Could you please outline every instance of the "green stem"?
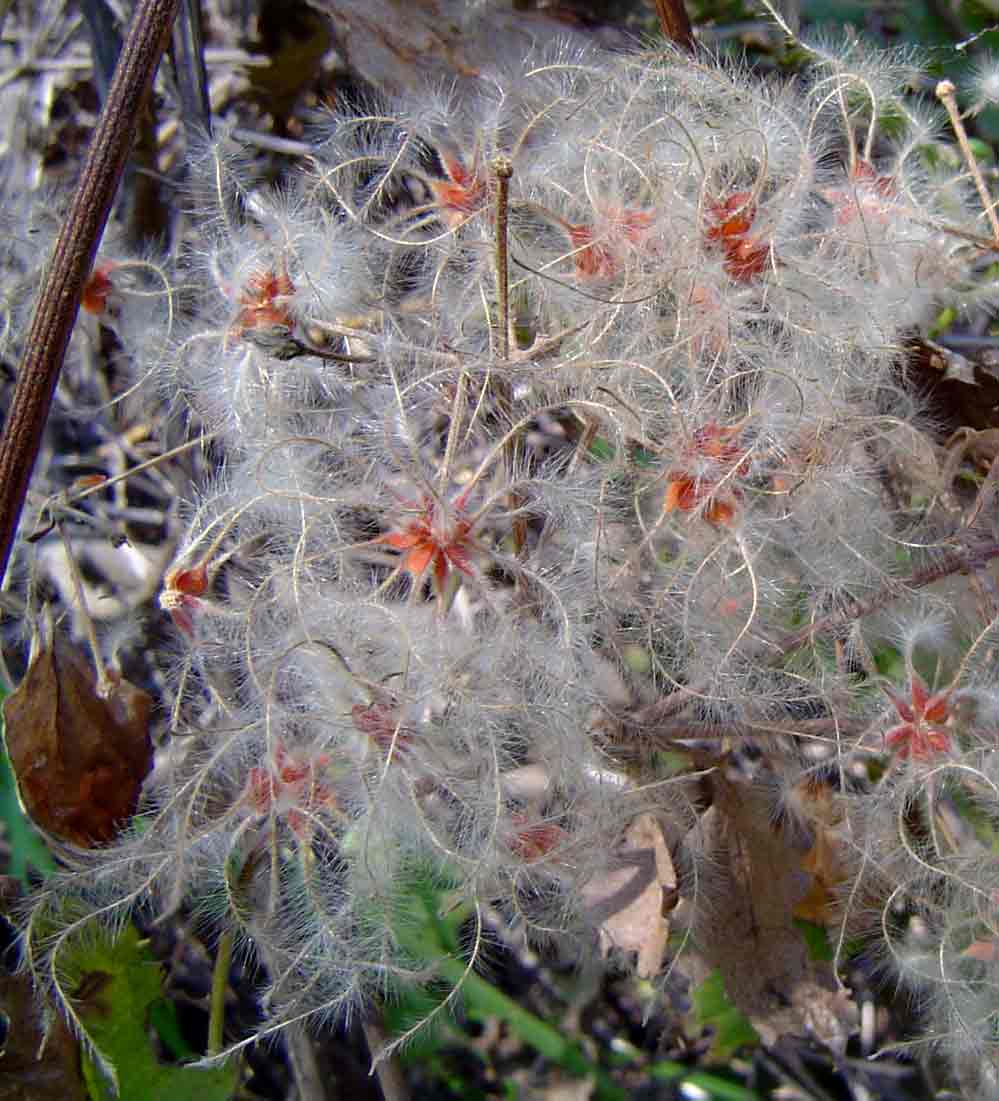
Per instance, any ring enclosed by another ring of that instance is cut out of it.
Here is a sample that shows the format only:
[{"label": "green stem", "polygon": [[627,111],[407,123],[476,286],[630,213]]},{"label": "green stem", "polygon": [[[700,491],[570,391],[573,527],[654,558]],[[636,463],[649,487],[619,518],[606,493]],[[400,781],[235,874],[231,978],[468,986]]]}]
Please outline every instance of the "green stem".
[{"label": "green stem", "polygon": [[227,931],[220,938],[213,972],[211,993],[208,1044],[207,1051],[208,1055],[218,1054],[223,1046],[225,999],[232,956],[233,940],[231,932]]}]

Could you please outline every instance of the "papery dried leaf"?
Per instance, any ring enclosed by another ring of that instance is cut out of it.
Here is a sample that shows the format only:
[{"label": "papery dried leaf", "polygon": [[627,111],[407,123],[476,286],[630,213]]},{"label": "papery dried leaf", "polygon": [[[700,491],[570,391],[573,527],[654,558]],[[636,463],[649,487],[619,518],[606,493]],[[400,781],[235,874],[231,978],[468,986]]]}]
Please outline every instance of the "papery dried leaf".
[{"label": "papery dried leaf", "polygon": [[[581,33],[558,17],[566,5],[483,5],[476,8],[473,18],[463,0],[437,0],[432,4],[416,4],[401,0],[368,0],[362,9],[347,0],[309,0],[311,5],[332,18],[338,54],[353,71],[381,90],[394,93],[421,88],[444,78],[459,91],[488,88],[488,73],[495,62],[497,42],[503,42],[505,55],[525,54],[544,43],[565,42],[567,48],[591,42],[591,35]],[[627,38],[620,28],[604,22],[599,34],[607,45],[624,44]],[[601,21],[588,11],[587,26],[592,29]]]},{"label": "papery dried leaf", "polygon": [[637,975],[650,978],[660,973],[669,932],[669,925],[664,913],[672,899],[677,884],[675,870],[659,824],[653,814],[642,814],[631,822],[615,852],[611,866],[582,890],[590,916],[599,922],[600,952],[605,959],[613,949],[637,952]]},{"label": "papery dried leaf", "polygon": [[961,954],[965,957],[987,963],[993,963],[999,955],[999,944],[994,940],[978,940],[970,943]]},{"label": "papery dried leaf", "polygon": [[[88,1095],[80,1069],[77,1043],[64,1019],[58,1014],[46,1013],[28,974],[11,975],[7,970],[16,964],[15,953],[9,953],[0,960],[0,1101],[87,1101]],[[0,879],[0,914],[6,918],[18,905],[22,897],[21,887],[13,878],[3,875]]]},{"label": "papery dried leaf", "polygon": [[[699,983],[716,968],[721,972],[728,998],[748,1017],[766,1044],[773,1043],[783,1033],[814,1033],[827,1042],[837,1044],[849,1029],[844,1022],[854,1007],[838,990],[828,965],[810,959],[804,939],[794,924],[795,910],[807,893],[808,879],[802,869],[804,852],[773,824],[767,792],[716,773],[712,775],[713,804],[700,820],[696,841],[699,852],[711,864],[713,907],[702,907],[703,919],[695,933],[701,952],[687,955],[692,980]],[[817,992],[834,999],[835,1011],[825,1002],[816,1018]]]},{"label": "papery dried leaf", "polygon": [[89,1095],[80,1072],[77,1044],[63,1018],[54,1013],[45,1021],[30,980],[26,975],[12,976],[0,973],[0,1010],[6,1017],[9,1030],[0,1057],[0,1101],[86,1101]]},{"label": "papery dried leaf", "polygon": [[961,428],[984,430],[999,428],[999,371],[992,350],[979,350],[973,359],[928,340],[915,338],[907,344],[908,366],[913,383],[925,392],[934,423],[946,434]]},{"label": "papery dried leaf", "polygon": [[153,748],[149,734],[150,696],[121,679],[108,699],[99,697],[91,665],[64,643],[43,649],[35,658],[21,683],[4,704],[6,745],[22,802],[36,825],[54,836],[87,848],[110,841],[135,812],[143,780],[152,765]]},{"label": "papery dried leaf", "polygon": [[801,868],[812,877],[808,892],[796,905],[793,912],[795,917],[827,927],[835,921],[840,887],[849,877],[843,856],[843,842],[839,832],[840,813],[831,788],[826,784],[801,785],[798,793],[800,808],[812,831],[812,845],[801,861]]}]

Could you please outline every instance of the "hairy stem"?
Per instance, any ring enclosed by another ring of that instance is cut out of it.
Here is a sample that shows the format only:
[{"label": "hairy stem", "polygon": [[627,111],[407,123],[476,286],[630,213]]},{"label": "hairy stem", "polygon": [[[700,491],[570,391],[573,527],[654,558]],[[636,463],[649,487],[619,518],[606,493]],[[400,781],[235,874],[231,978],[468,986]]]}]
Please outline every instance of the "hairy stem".
[{"label": "hairy stem", "polygon": [[[999,543],[992,543],[971,552],[959,550],[942,556],[935,562],[916,571],[906,579],[889,583],[866,600],[856,602],[850,610],[833,612],[784,637],[775,644],[775,652],[765,664],[778,665],[788,654],[830,632],[882,609],[907,592],[916,591],[953,574],[976,568],[999,556]],[[696,684],[691,687],[681,685],[668,695],[628,716],[628,721],[638,726],[660,726],[667,719],[678,714],[707,690],[704,684]]]},{"label": "hairy stem", "polygon": [[135,130],[172,27],[179,0],[138,0],[130,29],[119,58],[112,84],[88,151],[86,162],[54,249],[26,342],[24,355],[0,445],[0,574],[5,572],[31,475],[40,447],[45,421],[85,286],[125,164]]},{"label": "hairy stem", "polygon": [[232,954],[233,940],[231,931],[225,931],[219,940],[215,964],[213,969],[210,1002],[210,1009],[207,1054],[212,1055],[218,1054],[222,1049],[224,1042],[224,1020],[225,996],[227,991]]}]

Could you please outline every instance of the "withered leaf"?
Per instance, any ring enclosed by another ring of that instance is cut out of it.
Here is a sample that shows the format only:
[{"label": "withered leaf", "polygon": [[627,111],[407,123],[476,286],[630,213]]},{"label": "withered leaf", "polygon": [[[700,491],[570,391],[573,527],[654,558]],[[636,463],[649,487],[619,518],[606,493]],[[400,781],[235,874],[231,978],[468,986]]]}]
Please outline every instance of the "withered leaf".
[{"label": "withered leaf", "polygon": [[695,932],[699,951],[686,954],[692,981],[700,983],[716,968],[721,973],[729,1000],[748,1018],[765,1043],[773,1043],[783,1033],[812,1034],[836,1048],[845,1043],[855,1008],[848,997],[838,990],[829,964],[810,959],[803,938],[794,925],[795,911],[807,893],[809,878],[803,867],[804,849],[772,821],[767,792],[719,771],[711,775],[713,804],[702,816],[691,842],[696,845],[703,862],[710,861],[715,907],[701,906]]},{"label": "withered leaf", "polygon": [[637,952],[637,975],[644,978],[655,976],[660,972],[669,932],[669,925],[664,913],[676,888],[675,870],[659,824],[653,814],[642,814],[631,822],[614,854],[610,868],[582,889],[589,913],[599,924],[600,952],[605,959],[612,949]]},{"label": "withered leaf", "polygon": [[[11,974],[9,969],[16,964],[16,953],[10,952],[0,958],[0,1101],[87,1101],[88,1093],[82,1077],[77,1043],[63,1017],[55,1013],[46,1013],[27,974]],[[22,899],[20,884],[11,877],[0,876],[0,924],[6,925],[8,916]]]},{"label": "withered leaf", "polygon": [[9,1022],[9,1034],[0,1057],[0,1101],[87,1101],[88,1093],[80,1072],[77,1045],[61,1015],[54,1014],[46,1021],[43,1016],[29,978],[25,975],[13,976],[0,972],[0,1010]]},{"label": "withered leaf", "polygon": [[808,891],[794,907],[794,916],[821,926],[830,926],[834,923],[839,886],[847,880],[848,874],[843,857],[843,842],[839,832],[840,813],[831,788],[825,784],[799,785],[798,791],[805,817],[812,829],[812,845],[802,858],[801,867],[811,877]]},{"label": "withered leaf", "polygon": [[[431,3],[413,3],[406,0],[368,0],[361,6],[346,0],[309,0],[310,5],[328,15],[332,20],[338,54],[353,71],[373,86],[390,93],[413,91],[444,78],[459,91],[488,89],[488,72],[492,69],[498,40],[510,54],[555,41],[581,45],[591,37],[575,29],[565,18],[567,5],[527,4],[479,6],[471,20],[463,0],[435,0]],[[599,33],[604,44],[625,43],[626,37],[619,27],[603,22]],[[588,19],[588,26],[601,21]]]},{"label": "withered leaf", "polygon": [[55,837],[88,848],[108,842],[135,811],[143,781],[152,764],[153,746],[148,732],[152,698],[123,679],[119,681],[108,699],[99,697],[90,663],[59,640],[38,652],[22,682],[4,703],[5,741],[20,795],[28,814],[39,827]]},{"label": "withered leaf", "polygon": [[916,337],[907,344],[907,366],[911,382],[925,393],[934,421],[945,436],[955,430],[965,427],[980,430],[999,428],[999,375],[992,350],[980,349],[972,359],[932,341]]}]

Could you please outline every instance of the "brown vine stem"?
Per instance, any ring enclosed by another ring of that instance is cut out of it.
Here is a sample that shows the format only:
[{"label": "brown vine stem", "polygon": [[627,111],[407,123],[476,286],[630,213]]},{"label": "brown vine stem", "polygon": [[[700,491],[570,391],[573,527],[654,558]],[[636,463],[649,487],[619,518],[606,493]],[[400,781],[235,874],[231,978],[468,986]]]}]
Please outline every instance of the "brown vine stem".
[{"label": "brown vine stem", "polygon": [[495,158],[491,166],[496,181],[495,242],[495,257],[499,320],[499,353],[504,362],[510,361],[510,349],[509,274],[508,269],[508,220],[509,182],[513,174],[513,163],[507,155],[500,155]]},{"label": "brown vine stem", "polygon": [[941,556],[937,561],[918,570],[903,581],[888,584],[866,600],[857,602],[851,610],[832,613],[787,636],[776,645],[781,658],[801,646],[830,631],[880,610],[907,592],[921,589],[948,576],[965,571],[999,556],[999,544],[991,544],[974,552],[954,551]]},{"label": "brown vine stem", "polygon": [[955,84],[948,80],[943,80],[936,85],[936,95],[945,108],[969,172],[975,184],[983,209],[993,233],[993,244],[999,246],[999,217],[996,212],[996,205],[991,196],[973,151],[957,104]]},{"label": "brown vine stem", "polygon": [[0,577],[4,575],[30,479],[40,446],[46,417],[78,310],[80,299],[93,262],[152,81],[170,34],[180,0],[138,0],[130,28],[120,55],[105,105],[90,144],[83,170],[49,263],[25,346],[25,351],[0,444]]},{"label": "brown vine stem", "polygon": [[692,54],[696,46],[691,23],[684,4],[684,0],[655,0],[656,9],[664,35],[678,46]]},{"label": "brown vine stem", "polygon": [[[976,569],[999,556],[999,543],[994,542],[970,551],[957,550],[944,554],[936,561],[916,571],[907,578],[889,582],[866,600],[858,601],[848,610],[833,612],[778,640],[771,649],[771,656],[763,664],[773,667],[795,650],[837,629],[882,609],[906,593],[916,591],[953,574]],[[666,720],[679,714],[707,690],[707,685],[698,684],[692,687],[680,685],[667,696],[628,715],[627,721],[637,727],[660,727]]]}]

